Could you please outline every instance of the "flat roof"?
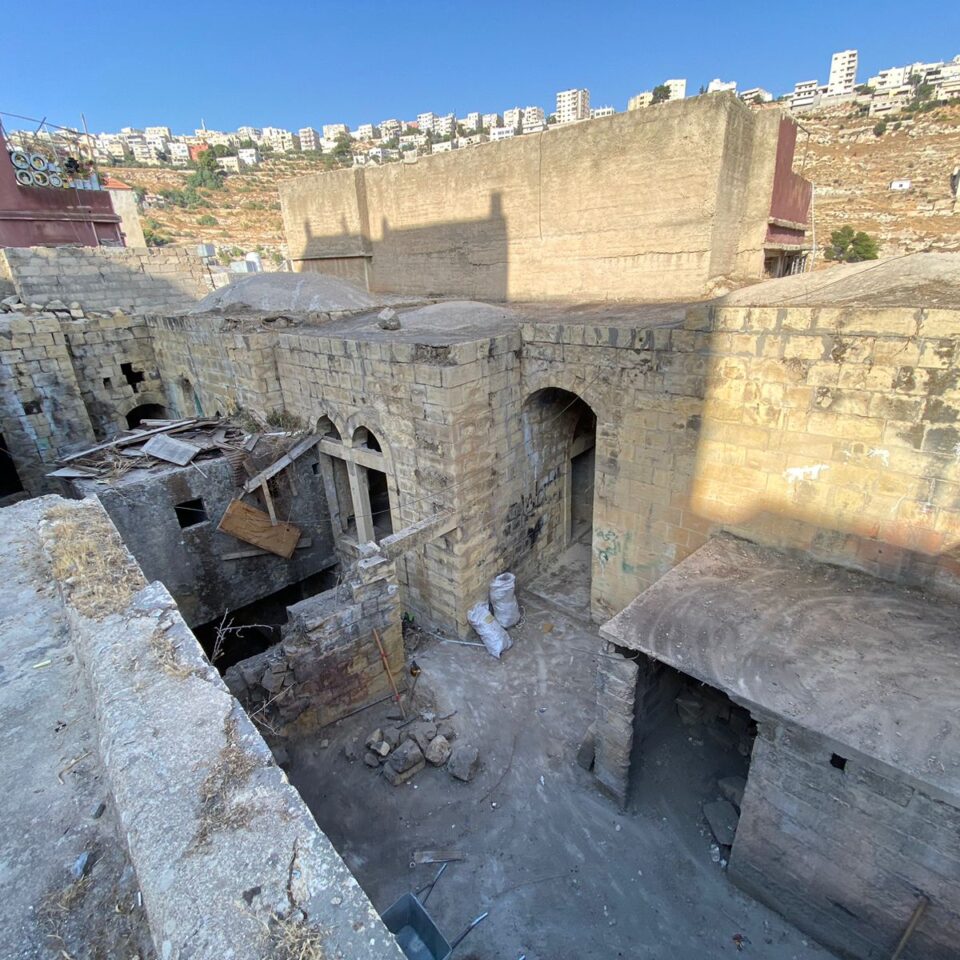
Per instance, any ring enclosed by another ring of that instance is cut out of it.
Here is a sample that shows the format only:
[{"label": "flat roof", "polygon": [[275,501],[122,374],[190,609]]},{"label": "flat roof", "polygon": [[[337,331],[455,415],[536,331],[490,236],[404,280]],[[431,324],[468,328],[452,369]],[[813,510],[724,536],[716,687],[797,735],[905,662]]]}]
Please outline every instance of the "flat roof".
[{"label": "flat roof", "polygon": [[956,804],[960,788],[960,605],[915,590],[723,535],[711,539],[644,592],[600,629],[606,640],[645,654],[724,692],[758,716],[772,716],[814,732],[864,758],[880,761],[940,798]]}]

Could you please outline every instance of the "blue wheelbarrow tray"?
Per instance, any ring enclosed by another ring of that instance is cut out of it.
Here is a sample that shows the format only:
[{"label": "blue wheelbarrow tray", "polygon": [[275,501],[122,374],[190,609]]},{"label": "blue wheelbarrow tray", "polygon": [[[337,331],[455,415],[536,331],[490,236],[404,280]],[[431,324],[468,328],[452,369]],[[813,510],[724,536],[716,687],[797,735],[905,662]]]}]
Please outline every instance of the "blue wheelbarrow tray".
[{"label": "blue wheelbarrow tray", "polygon": [[[486,917],[487,912],[474,919],[452,943],[447,941],[423,905],[446,866],[445,863],[433,881],[416,892],[409,892],[403,895],[382,914],[382,919],[386,927],[394,936],[400,949],[408,960],[448,960],[454,950],[470,931]],[[418,894],[428,887],[427,893],[422,902]]]}]

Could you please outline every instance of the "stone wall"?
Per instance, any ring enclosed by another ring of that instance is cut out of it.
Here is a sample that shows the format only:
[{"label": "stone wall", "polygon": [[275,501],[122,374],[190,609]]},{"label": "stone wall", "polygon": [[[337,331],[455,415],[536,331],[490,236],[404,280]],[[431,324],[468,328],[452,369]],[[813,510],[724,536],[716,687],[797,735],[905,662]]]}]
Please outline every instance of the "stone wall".
[{"label": "stone wall", "polygon": [[69,311],[57,311],[84,403],[98,439],[104,439],[127,427],[126,415],[139,406],[148,404],[166,406],[167,400],[164,393],[153,345],[153,338],[143,318],[130,316],[119,312],[109,316],[97,314],[74,318]]},{"label": "stone wall", "polygon": [[822,943],[842,953],[867,958],[891,956],[921,895],[931,902],[903,957],[943,960],[954,957],[960,936],[960,809],[928,796],[890,771],[849,757],[843,770],[831,764],[831,746],[814,735],[762,722],[755,745],[729,870],[731,878],[753,896],[786,915]]},{"label": "stone wall", "polygon": [[[289,560],[270,554],[223,560],[224,555],[252,549],[249,545],[217,530],[218,523],[239,490],[233,467],[226,459],[208,460],[190,467],[144,470],[108,485],[77,480],[76,490],[99,499],[149,579],[161,581],[176,599],[180,612],[190,626],[201,625],[335,565],[337,558],[327,502],[320,478],[314,471],[316,456],[306,455],[269,482],[277,515],[295,522],[311,545],[295,551]],[[261,439],[250,466],[255,472],[279,457],[283,449]],[[182,528],[175,506],[200,499],[204,512],[198,522]]]},{"label": "stone wall", "polygon": [[340,586],[290,606],[281,643],[260,655],[237,663],[225,672],[225,683],[250,713],[255,713],[277,729],[296,722],[299,732],[318,729],[360,709],[392,695],[393,688],[386,673],[374,633],[378,635],[396,682],[401,691],[405,684],[405,663],[398,588],[394,564],[376,553],[358,561]]},{"label": "stone wall", "polygon": [[739,280],[761,276],[781,115],[773,111],[751,111],[731,95],[690,99],[508,140],[376,169],[345,170],[289,181],[280,186],[286,240],[296,268],[366,275],[371,290],[421,295],[444,294],[483,299],[698,299]]},{"label": "stone wall", "polygon": [[94,443],[94,431],[85,406],[59,319],[53,313],[38,313],[23,310],[0,314],[0,430],[24,488],[33,495],[51,490],[44,474],[55,468],[56,458]]},{"label": "stone wall", "polygon": [[50,301],[78,302],[86,309],[112,312],[117,309],[140,313],[150,309],[186,309],[214,288],[209,272],[198,257],[184,249],[133,247],[92,247],[58,246],[46,247],[0,248],[0,259],[6,262],[5,271],[13,282],[17,293],[25,303],[45,305]]}]

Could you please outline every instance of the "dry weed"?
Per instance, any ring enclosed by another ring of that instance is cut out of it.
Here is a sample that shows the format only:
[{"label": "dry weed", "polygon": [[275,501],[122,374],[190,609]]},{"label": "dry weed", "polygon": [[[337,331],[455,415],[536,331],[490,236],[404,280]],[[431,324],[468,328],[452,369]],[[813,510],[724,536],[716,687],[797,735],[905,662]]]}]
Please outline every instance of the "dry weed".
[{"label": "dry weed", "polygon": [[149,639],[150,646],[160,665],[162,670],[170,676],[182,680],[196,672],[194,669],[183,664],[179,659],[176,645],[171,637],[161,629],[156,629]]},{"label": "dry weed", "polygon": [[309,925],[304,918],[287,918],[275,917],[271,924],[272,951],[270,955],[271,960],[326,960],[328,955],[324,945],[324,932],[322,928]]},{"label": "dry weed", "polygon": [[92,619],[100,620],[111,614],[123,611],[129,604],[134,594],[146,585],[142,572],[124,547],[118,533],[99,507],[81,505],[52,506],[44,515],[51,524],[50,553],[54,577],[62,584],[71,604],[83,615]]}]

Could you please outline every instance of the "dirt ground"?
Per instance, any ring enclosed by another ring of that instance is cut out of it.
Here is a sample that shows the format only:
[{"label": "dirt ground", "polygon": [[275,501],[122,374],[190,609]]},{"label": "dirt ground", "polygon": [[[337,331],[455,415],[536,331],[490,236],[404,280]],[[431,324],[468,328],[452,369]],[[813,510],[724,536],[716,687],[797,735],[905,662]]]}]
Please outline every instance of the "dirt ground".
[{"label": "dirt ground", "polygon": [[455,953],[459,959],[586,960],[617,957],[698,960],[744,955],[771,960],[823,960],[832,956],[774,913],[737,891],[710,853],[713,839],[700,813],[701,802],[716,799],[716,776],[731,773],[711,740],[677,724],[667,724],[648,740],[642,778],[633,787],[629,809],[624,814],[598,790],[592,776],[576,763],[576,751],[593,715],[597,628],[547,600],[528,593],[520,597],[525,619],[512,632],[516,645],[497,662],[483,650],[431,638],[414,654],[423,671],[418,690],[435,693],[438,715],[451,711],[458,738],[479,747],[483,767],[471,783],[456,782],[443,770],[428,767],[403,786],[392,787],[377,771],[344,756],[344,746],[367,737],[396,707],[388,702],[327,728],[320,736],[292,744],[289,776],[380,912],[404,893],[431,880],[437,867],[411,864],[417,850],[457,850],[467,859],[449,865],[427,905],[448,940],[483,910],[490,914]]}]

